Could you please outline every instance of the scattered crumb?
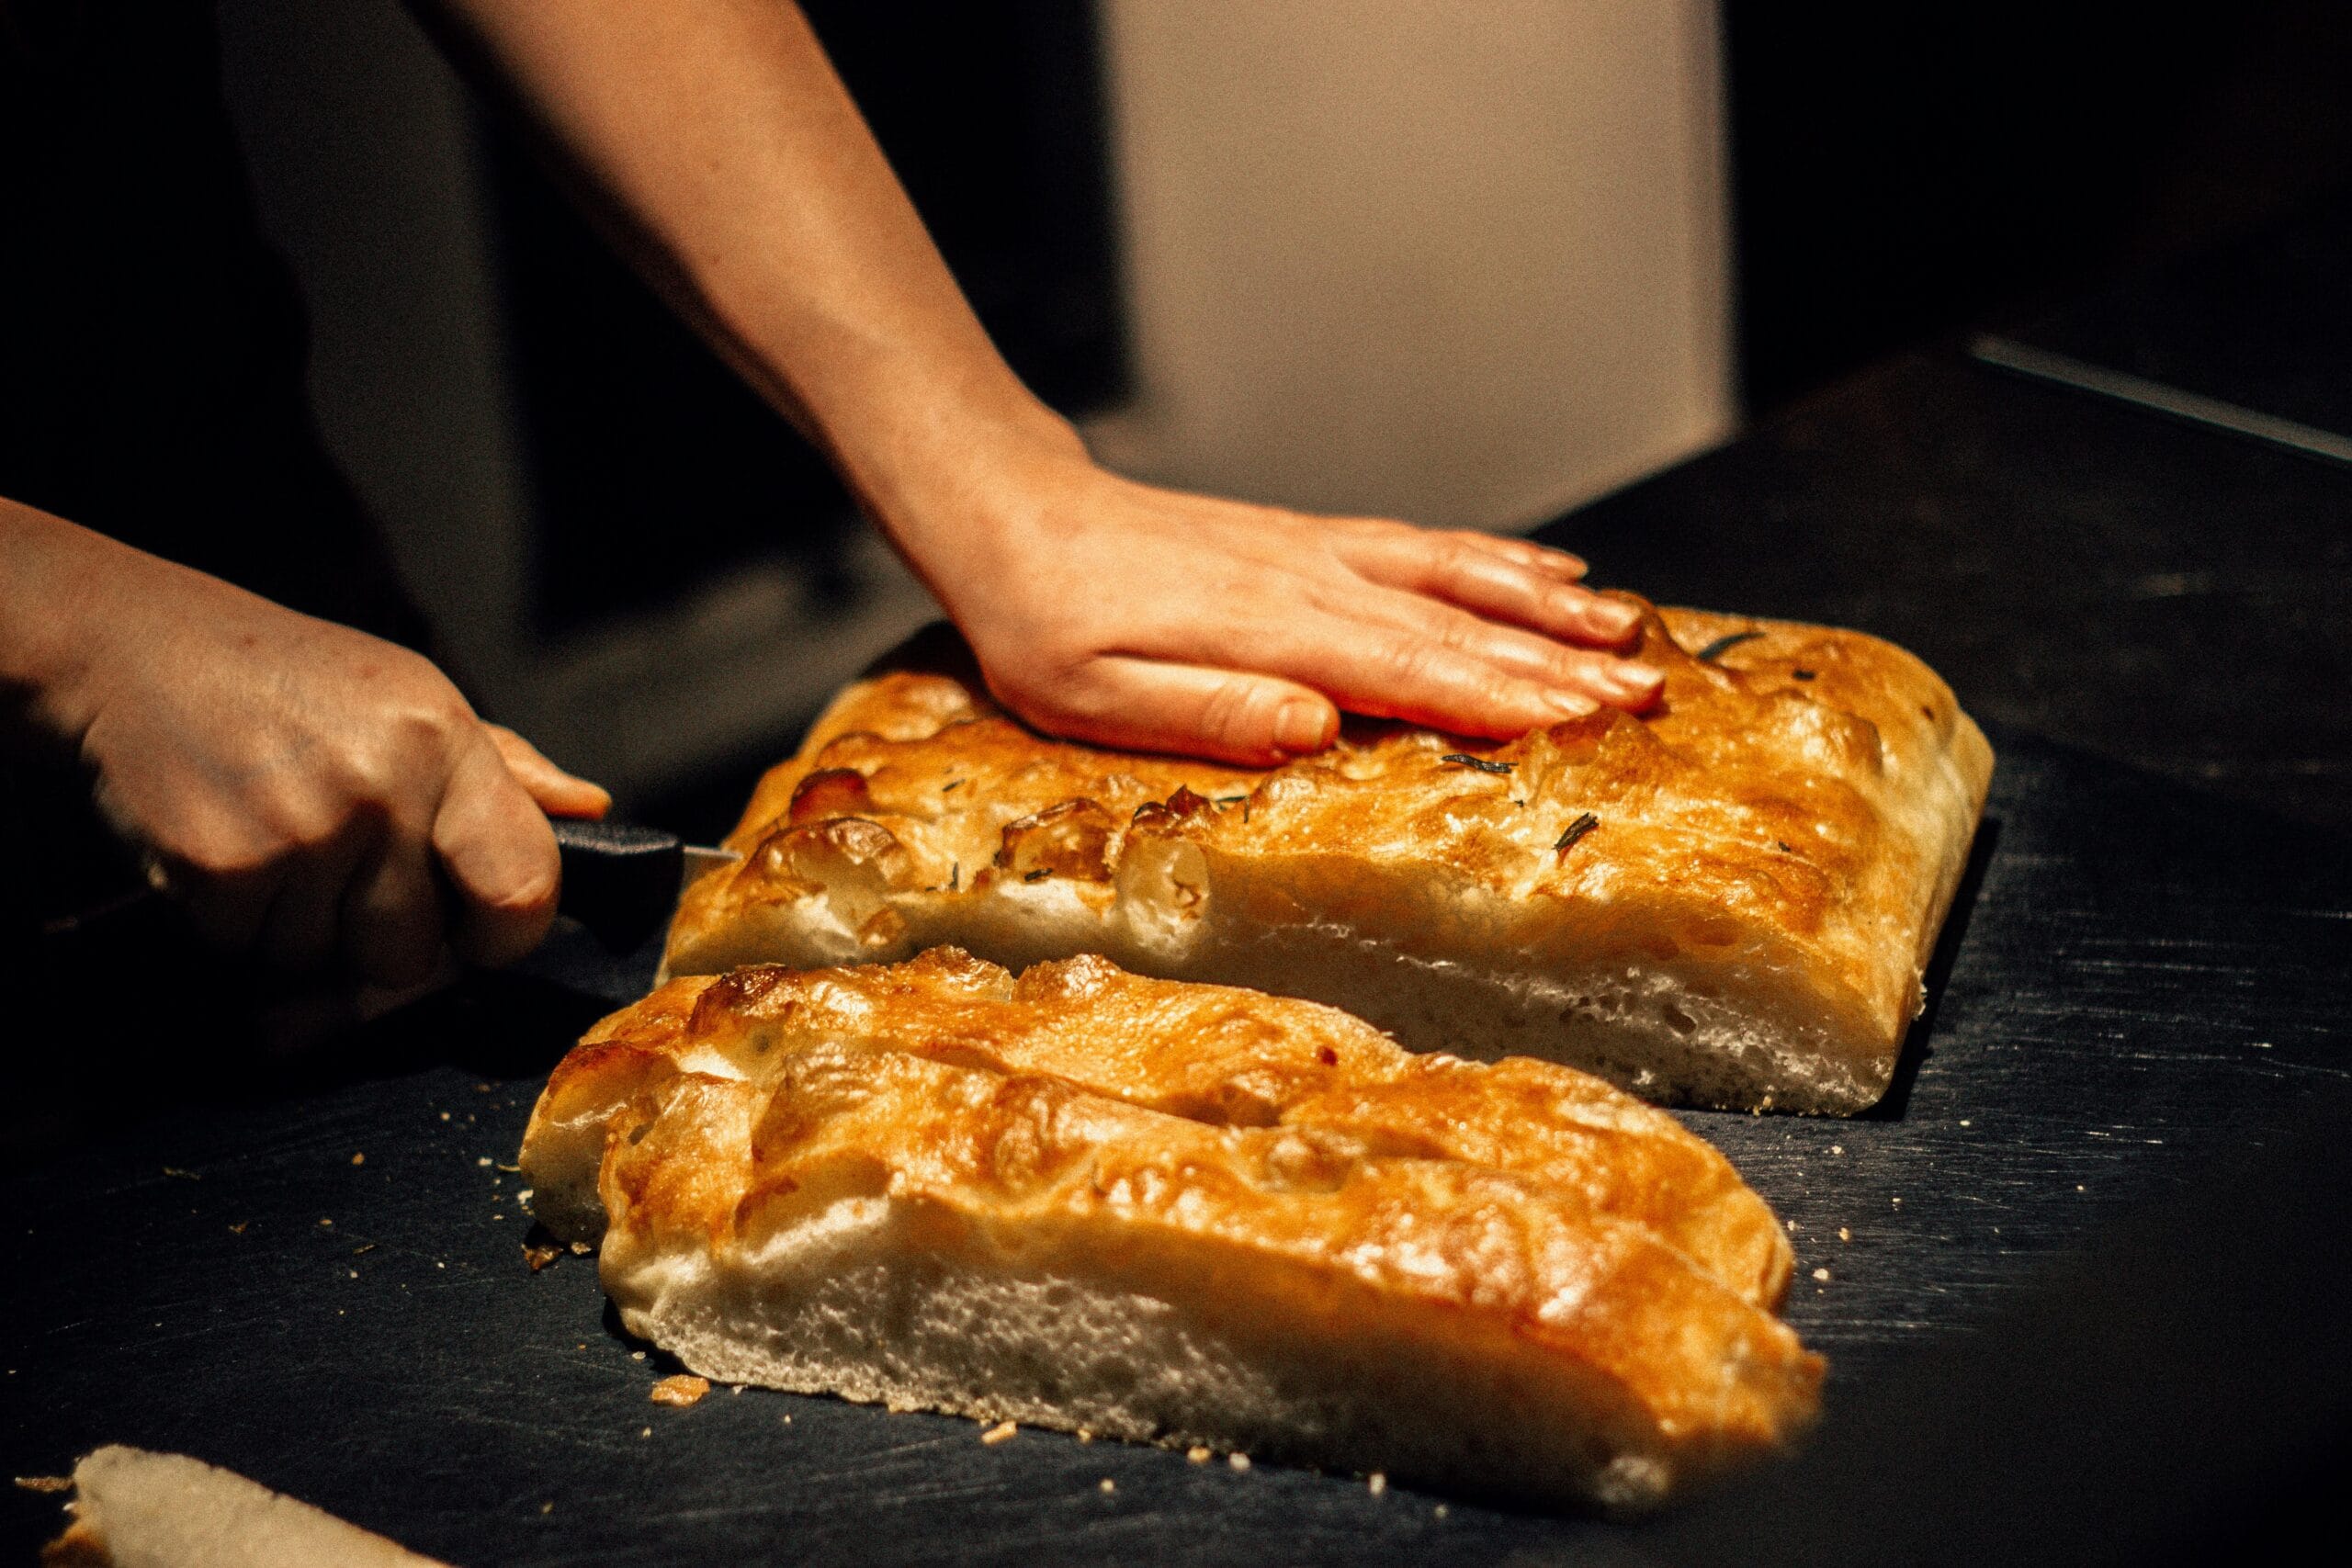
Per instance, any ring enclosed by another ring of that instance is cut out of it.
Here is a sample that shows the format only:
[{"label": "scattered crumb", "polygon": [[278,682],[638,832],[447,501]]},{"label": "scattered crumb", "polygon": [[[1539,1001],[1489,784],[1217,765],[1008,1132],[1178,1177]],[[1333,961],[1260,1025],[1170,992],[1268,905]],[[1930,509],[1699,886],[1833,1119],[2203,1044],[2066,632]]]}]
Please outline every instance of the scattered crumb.
[{"label": "scattered crumb", "polygon": [[1797,1223],[1792,1219],[1783,1222],[1787,1230],[1792,1233],[1797,1229]]},{"label": "scattered crumb", "polygon": [[349,1276],[352,1280],[356,1280],[360,1278],[359,1272],[356,1269],[350,1269]]},{"label": "scattered crumb", "polygon": [[1195,1445],[1189,1449],[1186,1456],[1189,1461],[1194,1464],[1206,1464],[1212,1456],[1212,1450],[1204,1445]]},{"label": "scattered crumb", "polygon": [[1961,1119],[1959,1125],[1962,1127],[1969,1127],[1973,1124],[1971,1119]]},{"label": "scattered crumb", "polygon": [[681,1373],[663,1378],[653,1384],[650,1392],[650,1398],[654,1403],[679,1407],[690,1406],[702,1399],[710,1390],[709,1381],[697,1375]]},{"label": "scattered crumb", "polygon": [[532,1271],[536,1273],[555,1261],[562,1255],[562,1249],[557,1245],[536,1245],[526,1239],[521,1246],[522,1252]]},{"label": "scattered crumb", "polygon": [[1830,1151],[1833,1156],[1842,1156],[1846,1152],[1841,1145],[1833,1145]]},{"label": "scattered crumb", "polygon": [[478,1083],[474,1086],[476,1092],[487,1093],[492,1091],[492,1086],[488,1083]]},{"label": "scattered crumb", "polygon": [[1894,1206],[1899,1207],[1902,1201],[1901,1196],[1894,1196],[1891,1201]]},{"label": "scattered crumb", "polygon": [[1448,1506],[1443,1504],[1437,1504],[1433,1509],[1433,1515],[1436,1518],[1442,1519],[1448,1517],[1450,1511]]},{"label": "scattered crumb", "polygon": [[788,1425],[792,1424],[793,1416],[788,1413],[783,1416],[783,1424]]},{"label": "scattered crumb", "polygon": [[1091,1429],[1080,1427],[1076,1433],[1077,1440],[1082,1444],[1088,1444],[1093,1442],[1094,1435]]},{"label": "scattered crumb", "polygon": [[639,1435],[641,1438],[649,1438],[652,1434],[652,1428],[649,1426],[641,1428]]},{"label": "scattered crumb", "polygon": [[746,1384],[739,1383],[734,1383],[730,1389],[730,1393],[735,1395],[741,1395],[745,1391]]},{"label": "scattered crumb", "polygon": [[244,1234],[250,1223],[249,1221],[232,1224],[228,1227],[232,1234],[241,1235]]},{"label": "scattered crumb", "polygon": [[354,1256],[360,1256],[375,1250],[379,1244],[369,1242],[356,1247],[354,1250]]},{"label": "scattered crumb", "polygon": [[1115,1492],[1115,1483],[1112,1478],[1106,1477],[1101,1480],[1099,1483],[1099,1490],[1107,1495]]},{"label": "scattered crumb", "polygon": [[2075,1188],[2075,1191],[2082,1192],[2086,1190],[2085,1184],[2077,1184]]},{"label": "scattered crumb", "polygon": [[1227,1463],[1234,1472],[1248,1472],[1251,1466],[1251,1461],[1245,1452],[1236,1451],[1228,1456]]},{"label": "scattered crumb", "polygon": [[631,1359],[641,1362],[646,1359],[646,1352],[642,1350],[631,1351]]},{"label": "scattered crumb", "polygon": [[1849,1227],[1841,1226],[1837,1233],[1839,1240],[1843,1242],[1850,1242],[1852,1238]]},{"label": "scattered crumb", "polygon": [[200,1180],[201,1177],[196,1172],[183,1168],[164,1166],[162,1170],[168,1177],[189,1180]]},{"label": "scattered crumb", "polygon": [[435,1268],[438,1269],[446,1269],[446,1262],[439,1260],[435,1260]]},{"label": "scattered crumb", "polygon": [[443,1122],[447,1122],[451,1120],[451,1114],[448,1111],[444,1111],[439,1113],[439,1120]]},{"label": "scattered crumb", "polygon": [[480,1168],[491,1168],[494,1163],[489,1156],[479,1156],[476,1163]]},{"label": "scattered crumb", "polygon": [[350,1164],[355,1167],[364,1166],[366,1157],[363,1152],[355,1152],[351,1157]]},{"label": "scattered crumb", "polygon": [[1369,1475],[1367,1484],[1370,1495],[1376,1496],[1384,1495],[1387,1486],[1387,1479],[1385,1472],[1375,1472]]},{"label": "scattered crumb", "polygon": [[74,1483],[70,1476],[43,1475],[40,1476],[17,1476],[14,1478],[16,1486],[26,1491],[49,1494],[63,1493],[72,1490]]},{"label": "scattered crumb", "polygon": [[580,1342],[575,1348],[581,1351],[585,1351],[587,1348],[586,1342]]},{"label": "scattered crumb", "polygon": [[535,1189],[526,1187],[518,1190],[514,1196],[518,1203],[526,1204],[535,1198]]},{"label": "scattered crumb", "polygon": [[496,1164],[495,1168],[503,1172],[513,1174],[519,1173],[522,1168],[518,1165]]},{"label": "scattered crumb", "polygon": [[543,1503],[539,1510],[542,1516],[551,1514],[555,1503],[551,1500]]},{"label": "scattered crumb", "polygon": [[593,1249],[589,1244],[583,1241],[575,1240],[569,1244],[569,1250],[575,1256],[587,1256]]},{"label": "scattered crumb", "polygon": [[319,1224],[323,1227],[331,1227],[334,1223],[331,1217],[322,1217],[319,1222]]},{"label": "scattered crumb", "polygon": [[1812,1272],[1812,1278],[1818,1282],[1828,1282],[1831,1278],[1830,1270],[1825,1267],[1817,1267]]},{"label": "scattered crumb", "polygon": [[1004,1420],[989,1428],[980,1435],[980,1440],[984,1445],[994,1446],[1010,1440],[1016,1436],[1018,1430],[1017,1424],[1011,1420]]},{"label": "scattered crumb", "polygon": [[504,1216],[503,1213],[492,1213],[491,1217],[494,1222],[503,1222]]}]

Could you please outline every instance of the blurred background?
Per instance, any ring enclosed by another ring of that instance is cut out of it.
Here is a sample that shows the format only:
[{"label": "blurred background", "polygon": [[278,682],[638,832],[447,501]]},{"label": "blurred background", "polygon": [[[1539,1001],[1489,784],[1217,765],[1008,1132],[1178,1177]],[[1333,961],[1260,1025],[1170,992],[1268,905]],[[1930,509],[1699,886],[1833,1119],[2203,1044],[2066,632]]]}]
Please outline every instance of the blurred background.
[{"label": "blurred background", "polygon": [[[815,0],[806,7],[983,320],[1035,389],[1078,420],[1103,460],[1138,477],[1259,500],[1501,530],[1525,529],[1728,438],[1897,349],[2022,316],[2092,280],[2249,230],[2352,178],[2346,7],[2308,0],[2149,8],[2067,3],[1827,10],[1698,0]],[[509,133],[477,104],[394,0],[220,0],[228,96],[267,231],[293,265],[311,311],[312,403],[328,446],[373,512],[480,704],[650,818],[715,832],[835,685],[936,610],[852,509],[810,448],[732,379],[593,238]]]}]

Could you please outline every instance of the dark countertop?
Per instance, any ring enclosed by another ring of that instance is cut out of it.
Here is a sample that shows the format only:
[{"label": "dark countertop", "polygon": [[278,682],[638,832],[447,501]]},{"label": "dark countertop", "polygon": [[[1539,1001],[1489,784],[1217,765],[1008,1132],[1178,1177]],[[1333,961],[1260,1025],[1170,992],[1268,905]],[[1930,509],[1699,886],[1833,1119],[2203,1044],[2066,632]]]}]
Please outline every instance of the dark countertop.
[{"label": "dark countertop", "polygon": [[1545,533],[1594,560],[1597,578],[1662,600],[1854,626],[1904,644],[1945,675],[1970,711],[2338,834],[2352,834],[2352,469],[1948,355],[1902,358],[1736,442],[1573,514]]},{"label": "dark countertop", "polygon": [[[2094,1378],[2099,1343],[2131,1348],[2141,1390],[2245,1389],[2266,1413],[2335,1406],[2346,1373],[2312,1349],[2333,1318],[2233,1294],[2277,1269],[2202,1275],[2196,1259],[2261,1243],[2341,1272],[2340,1248],[2273,1235],[2275,1204],[2209,1212],[2217,1172],[2299,1153],[2302,1122],[2351,1107],[2352,736],[2344,607],[2352,472],[1973,365],[1956,355],[1904,359],[1742,440],[1563,521],[1551,536],[1591,555],[1606,578],[1667,600],[1849,624],[1905,642],[1947,675],[2002,754],[1985,824],[1891,1104],[1856,1122],[1691,1114],[1792,1224],[1802,1264],[1787,1314],[1833,1361],[1826,1425],[1810,1458],[1660,1528],[1540,1517],[1263,1464],[1244,1474],[1159,1451],[1034,1433],[986,1449],[970,1423],[752,1391],[674,1411],[646,1401],[664,1358],[619,1336],[584,1259],[528,1271],[508,1162],[544,1071],[598,1004],[514,976],[484,980],[366,1031],[308,1096],[166,1107],[138,1127],[0,1181],[9,1224],[0,1240],[0,1466],[40,1474],[103,1439],[183,1448],[464,1564],[688,1562],[1561,1561],[1922,1560],[1929,1523],[1950,1556],[2131,1555],[2202,1495],[2158,1461],[2187,1450],[2224,1479],[2310,1434],[2286,1417],[2216,1456]],[[54,1498],[0,1493],[0,1553],[24,1555],[56,1519]],[[2038,1492],[1998,1468],[2041,1441],[2106,1466],[2090,1474],[2037,1460]],[[1993,1499],[2027,1498],[2038,1515],[1951,1500],[1975,1464]],[[1911,1535],[1851,1501],[1856,1488],[1910,1518]],[[2200,1433],[2245,1435],[2199,1406]],[[2215,1378],[2166,1374],[2193,1353]],[[2107,1267],[2117,1236],[2143,1250]]]}]

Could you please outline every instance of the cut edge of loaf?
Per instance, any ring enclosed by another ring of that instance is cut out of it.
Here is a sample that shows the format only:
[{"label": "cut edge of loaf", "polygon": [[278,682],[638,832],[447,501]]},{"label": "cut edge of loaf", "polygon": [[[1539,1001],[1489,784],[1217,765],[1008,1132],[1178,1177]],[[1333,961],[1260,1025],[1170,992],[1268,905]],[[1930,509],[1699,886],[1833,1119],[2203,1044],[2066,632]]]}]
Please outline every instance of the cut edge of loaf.
[{"label": "cut edge of loaf", "polygon": [[[705,1377],[914,1410],[1366,1472],[1455,1493],[1544,1506],[1577,1501],[1624,1515],[1644,1512],[1803,1428],[1820,1380],[1817,1359],[1730,1358],[1723,1369],[1721,1427],[1673,1430],[1603,1368],[1547,1348],[1530,1330],[1301,1269],[1283,1290],[1284,1312],[1249,1312],[1264,1293],[1222,1283],[1214,1247],[1144,1254],[1139,1278],[1136,1238],[1095,1224],[1042,1240],[1034,1224],[1001,1234],[922,1201],[864,1195],[837,1199],[739,1255],[711,1252],[687,1231],[628,1224],[607,1235],[600,1270],[624,1325]],[[1721,1298],[1717,1281],[1671,1264],[1646,1276],[1665,1289]],[[1743,1319],[1778,1338],[1786,1328],[1759,1312]],[[1673,1255],[1643,1242],[1653,1264]]]}]

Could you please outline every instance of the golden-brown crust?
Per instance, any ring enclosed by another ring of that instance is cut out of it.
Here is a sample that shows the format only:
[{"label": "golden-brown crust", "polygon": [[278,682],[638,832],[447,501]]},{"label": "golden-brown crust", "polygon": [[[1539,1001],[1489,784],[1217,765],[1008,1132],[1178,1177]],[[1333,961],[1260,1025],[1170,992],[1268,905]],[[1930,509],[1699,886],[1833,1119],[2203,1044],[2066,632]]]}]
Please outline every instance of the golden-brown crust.
[{"label": "golden-brown crust", "polygon": [[[1137,964],[1147,955],[1022,912],[1035,948],[989,942],[969,915],[1011,884],[1050,883],[1063,909],[1108,919],[1123,868],[1150,846],[1190,846],[1226,867],[1258,868],[1251,916],[1265,925],[1396,921],[1399,883],[1516,911],[1504,946],[1521,951],[1623,942],[1799,979],[1863,1066],[1824,1105],[1850,1110],[1874,1097],[1921,998],[1921,975],[1962,869],[1990,773],[1991,752],[1942,682],[1908,652],[1857,632],[1646,606],[1635,654],[1666,671],[1664,700],[1639,718],[1611,709],[1496,745],[1392,724],[1351,723],[1332,750],[1265,771],[1119,752],[1044,739],[1001,715],[968,672],[900,669],[853,684],[821,717],[797,757],[769,773],[728,843],[746,859],[690,886],[671,933],[668,973],[706,972],[753,961],[896,960],[936,941],[966,942],[1009,959],[1091,948]],[[1337,856],[1391,874],[1354,879],[1364,910],[1329,907],[1351,890],[1328,875],[1305,893],[1290,868]],[[810,934],[820,905],[830,935]]]},{"label": "golden-brown crust", "polygon": [[[949,948],[899,964],[813,971],[766,966],[676,979],[594,1027],[551,1077],[525,1142],[535,1187],[553,1192],[594,1174],[579,1162],[600,1159],[614,1115],[642,1115],[681,1074],[775,1085],[802,1046],[847,1042],[878,1055],[902,1055],[1023,1080],[1053,1079],[1091,1094],[1215,1128],[1289,1128],[1316,1148],[1356,1156],[1439,1160],[1514,1174],[1556,1198],[1645,1225],[1742,1298],[1772,1305],[1786,1287],[1792,1255],[1770,1213],[1716,1150],[1668,1116],[1581,1072],[1524,1058],[1487,1066],[1407,1052],[1367,1025],[1330,1008],[1237,988],[1146,979],[1093,956],[1036,965],[1021,976]],[[596,1123],[598,1137],[560,1151],[559,1125]],[[664,1181],[700,1180],[700,1175],[672,1169]]]},{"label": "golden-brown crust", "polygon": [[[527,1133],[521,1163],[541,1193],[579,1189],[590,1156],[610,1224],[605,1260],[685,1256],[732,1267],[842,1201],[884,1199],[942,1250],[1004,1258],[1059,1254],[1147,1291],[1198,1292],[1209,1278],[1246,1331],[1347,1335],[1378,1318],[1499,1375],[1552,1377],[1601,1401],[1590,1418],[1684,1474],[1779,1440],[1811,1416],[1822,1367],[1767,1310],[1789,1275],[1789,1248],[1770,1213],[1716,1152],[1669,1118],[1585,1075],[1539,1062],[1478,1065],[1408,1054],[1359,1021],[1311,1003],[1129,975],[1094,956],[1036,966],[1021,976],[948,949],[898,965],[810,971],[766,967],[678,979],[596,1026],[555,1073]],[[594,1155],[563,1128],[598,1120]]]}]

